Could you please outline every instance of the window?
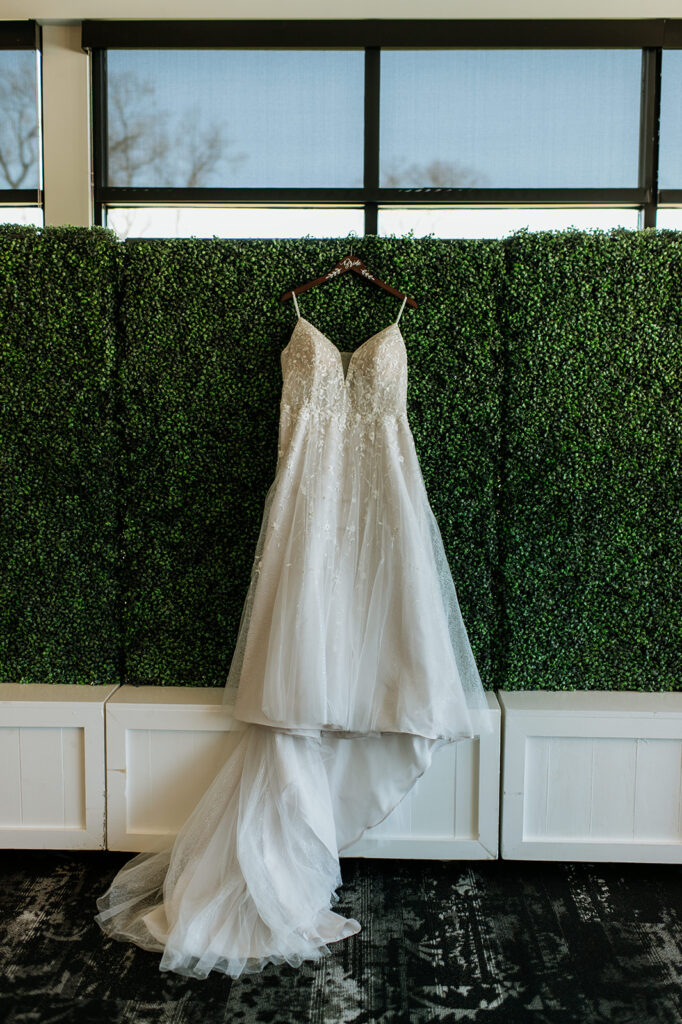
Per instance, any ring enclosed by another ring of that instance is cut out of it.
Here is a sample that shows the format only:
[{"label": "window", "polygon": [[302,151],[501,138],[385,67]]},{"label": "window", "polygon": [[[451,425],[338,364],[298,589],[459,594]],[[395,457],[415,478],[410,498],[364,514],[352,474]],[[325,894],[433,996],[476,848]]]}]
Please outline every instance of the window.
[{"label": "window", "polygon": [[659,200],[662,204],[658,212],[657,226],[682,230],[682,50],[666,50],[662,57],[660,131],[660,151],[658,180],[661,191]]},{"label": "window", "polygon": [[108,160],[108,184],[115,187],[232,188],[279,188],[362,187],[363,74],[363,50],[250,50],[109,50],[107,58]]},{"label": "window", "polygon": [[682,189],[682,51],[668,51],[664,54],[662,64],[660,130],[661,143],[660,150],[659,184],[662,189]]},{"label": "window", "polygon": [[641,52],[637,50],[455,50],[381,51],[381,185],[400,187],[436,186],[478,188],[628,188],[637,186]]},{"label": "window", "polygon": [[659,193],[659,112],[662,120],[661,183],[673,190],[682,154],[680,122],[682,22],[664,19],[635,21],[343,21],[83,22],[83,48],[93,51],[95,199],[99,218],[122,234],[221,234],[239,237],[418,233],[454,237],[498,237],[522,225],[530,228],[655,226],[658,205],[682,206],[682,195]]},{"label": "window", "polygon": [[180,237],[184,236],[250,238],[299,237],[310,235],[317,237],[345,236],[351,233],[362,236],[364,225],[364,214],[360,207],[355,209],[280,207],[225,208],[208,206],[189,208],[167,206],[153,207],[131,207],[113,206],[107,212],[107,224],[122,237]]},{"label": "window", "polygon": [[34,21],[12,22],[0,22],[0,221],[7,222],[42,225],[42,172],[40,94],[40,30]]},{"label": "window", "polygon": [[526,228],[532,231],[566,229],[572,226],[580,230],[604,229],[624,227],[635,231],[638,227],[639,211],[635,208],[600,208],[560,207],[547,209],[528,207],[509,208],[502,206],[492,209],[479,208],[429,209],[411,207],[380,210],[378,232],[382,235],[403,235],[412,230],[416,236],[432,235],[444,238],[501,238],[520,228]]}]

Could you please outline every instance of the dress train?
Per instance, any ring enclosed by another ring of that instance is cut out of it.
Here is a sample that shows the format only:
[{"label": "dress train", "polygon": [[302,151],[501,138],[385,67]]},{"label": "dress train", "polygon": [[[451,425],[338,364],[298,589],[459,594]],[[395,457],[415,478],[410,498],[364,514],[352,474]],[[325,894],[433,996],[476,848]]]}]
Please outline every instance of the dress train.
[{"label": "dress train", "polygon": [[367,829],[387,816],[427,768],[435,748],[447,741],[396,733],[353,737],[329,733],[302,735],[240,722],[226,734],[227,748],[224,763],[173,840],[163,840],[159,849],[135,854],[119,871],[104,894],[97,898],[97,922],[107,935],[162,954],[158,969],[202,979],[213,969],[233,977],[262,970],[267,963],[298,965],[304,960],[316,960],[330,952],[329,944],[357,933],[361,926],[357,919],[344,917],[330,909],[340,900],[336,890],[342,883],[338,851],[352,844]]}]

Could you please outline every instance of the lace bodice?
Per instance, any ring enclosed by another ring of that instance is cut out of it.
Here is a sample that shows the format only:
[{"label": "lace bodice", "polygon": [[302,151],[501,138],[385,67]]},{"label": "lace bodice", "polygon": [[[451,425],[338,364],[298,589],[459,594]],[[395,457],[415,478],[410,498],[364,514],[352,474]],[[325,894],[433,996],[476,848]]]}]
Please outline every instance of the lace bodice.
[{"label": "lace bodice", "polygon": [[351,353],[341,351],[319,330],[303,317],[299,317],[288,343],[281,354],[283,383],[280,410],[278,453],[281,458],[286,455],[297,421],[311,417],[334,421],[343,436],[348,438],[373,429],[378,420],[406,417],[407,361],[404,339],[396,321],[370,337]]}]

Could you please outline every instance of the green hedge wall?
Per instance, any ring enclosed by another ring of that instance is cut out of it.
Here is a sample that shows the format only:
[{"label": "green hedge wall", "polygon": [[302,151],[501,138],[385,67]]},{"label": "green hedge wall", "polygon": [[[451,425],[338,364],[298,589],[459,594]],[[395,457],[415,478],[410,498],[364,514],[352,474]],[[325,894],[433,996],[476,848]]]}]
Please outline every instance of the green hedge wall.
[{"label": "green hedge wall", "polygon": [[536,237],[526,232],[508,241],[506,315],[508,346],[506,404],[503,431],[506,445],[500,567],[505,589],[502,651],[507,662],[501,668],[506,687],[517,688],[553,687],[652,690],[679,690],[682,641],[681,447],[682,429],[682,246],[679,232],[647,230],[594,235],[577,231]]},{"label": "green hedge wall", "polygon": [[4,225],[0,227],[0,610],[0,680],[4,682],[83,683],[114,683],[120,681],[122,654],[119,527],[120,487],[117,482],[121,448],[114,408],[114,382],[119,338],[116,323],[123,249],[113,232],[64,227],[46,230]]},{"label": "green hedge wall", "polygon": [[[0,227],[2,347],[3,458],[0,614],[2,680],[223,685],[231,657],[267,489],[274,476],[281,381],[280,354],[296,321],[294,306],[278,298],[287,288],[323,273],[348,251],[350,239],[255,240],[189,239],[120,241],[106,229]],[[438,520],[484,685],[489,688],[677,690],[675,667],[680,651],[680,393],[682,236],[675,231],[519,233],[504,240],[463,241],[405,237],[351,239],[355,251],[378,275],[417,298],[418,310],[406,306],[400,319],[408,354],[408,413],[432,507]],[[351,275],[299,296],[300,311],[343,349],[351,349],[396,317],[401,301]]]}]

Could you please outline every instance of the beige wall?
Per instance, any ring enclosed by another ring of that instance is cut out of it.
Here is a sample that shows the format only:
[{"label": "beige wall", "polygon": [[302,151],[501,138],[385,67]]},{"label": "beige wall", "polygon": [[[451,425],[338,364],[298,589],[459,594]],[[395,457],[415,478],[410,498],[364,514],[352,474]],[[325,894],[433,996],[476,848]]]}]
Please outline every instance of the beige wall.
[{"label": "beige wall", "polygon": [[90,182],[91,165],[90,110],[90,58],[81,50],[81,26],[52,24],[43,28],[42,70],[44,205],[44,225],[67,224],[91,227],[93,214]]},{"label": "beige wall", "polygon": [[[682,0],[554,0],[550,3],[545,0],[454,0],[356,0],[347,0],[342,7],[330,4],[321,5],[310,0],[290,0],[286,6],[286,17],[290,19],[319,18],[639,18],[682,17]],[[33,18],[41,22],[104,18],[113,19],[170,19],[253,18],[276,19],[283,17],[283,4],[272,0],[195,0],[190,4],[182,0],[84,0],[0,0],[0,17],[14,19]]]}]

